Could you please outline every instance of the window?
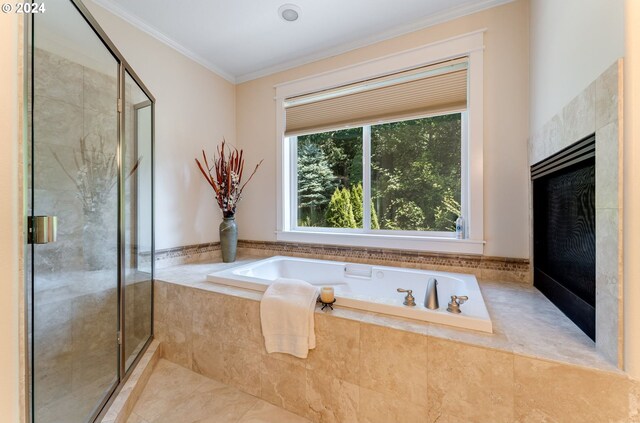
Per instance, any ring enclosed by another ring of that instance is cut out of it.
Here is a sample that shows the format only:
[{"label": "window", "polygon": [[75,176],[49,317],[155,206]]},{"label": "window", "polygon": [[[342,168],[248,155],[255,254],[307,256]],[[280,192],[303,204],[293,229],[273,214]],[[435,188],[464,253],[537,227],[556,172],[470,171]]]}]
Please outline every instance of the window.
[{"label": "window", "polygon": [[434,232],[441,236],[451,235],[455,230],[455,220],[461,213],[462,151],[462,112],[398,121],[342,130],[329,131],[295,137],[291,140],[294,168],[296,208],[296,229],[316,228],[355,229],[359,232],[396,231]]},{"label": "window", "polygon": [[[483,250],[482,203],[482,32],[465,36],[321,75],[276,86],[276,94],[279,141],[278,240],[480,254]],[[455,219],[464,216],[467,239],[455,239]]]}]

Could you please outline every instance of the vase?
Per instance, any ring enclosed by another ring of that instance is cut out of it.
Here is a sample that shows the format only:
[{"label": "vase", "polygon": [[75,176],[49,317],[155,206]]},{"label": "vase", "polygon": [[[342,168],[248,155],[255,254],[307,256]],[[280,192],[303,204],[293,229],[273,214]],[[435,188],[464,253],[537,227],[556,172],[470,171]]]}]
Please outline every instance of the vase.
[{"label": "vase", "polygon": [[108,268],[115,256],[115,251],[111,242],[113,241],[110,232],[113,228],[105,224],[107,212],[101,207],[94,211],[85,211],[83,233],[82,237],[83,247],[83,257],[86,270],[93,271]]},{"label": "vase", "polygon": [[229,217],[224,217],[220,225],[219,230],[221,247],[223,262],[228,263],[234,262],[236,258],[237,242],[237,226],[234,215]]}]

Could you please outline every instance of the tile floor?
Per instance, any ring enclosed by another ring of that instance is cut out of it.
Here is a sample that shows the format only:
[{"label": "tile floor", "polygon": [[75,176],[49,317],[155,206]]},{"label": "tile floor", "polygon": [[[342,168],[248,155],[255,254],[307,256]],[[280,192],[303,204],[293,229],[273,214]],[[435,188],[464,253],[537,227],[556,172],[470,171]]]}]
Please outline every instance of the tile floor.
[{"label": "tile floor", "polygon": [[162,359],[158,363],[151,376],[127,423],[311,423],[306,419],[229,386],[198,374],[166,360]]}]

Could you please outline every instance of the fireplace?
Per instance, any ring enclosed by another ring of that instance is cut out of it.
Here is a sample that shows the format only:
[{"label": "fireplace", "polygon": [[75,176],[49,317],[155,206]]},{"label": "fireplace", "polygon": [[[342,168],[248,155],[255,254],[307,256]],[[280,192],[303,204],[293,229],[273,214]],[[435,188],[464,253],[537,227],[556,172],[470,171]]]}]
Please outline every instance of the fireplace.
[{"label": "fireplace", "polygon": [[596,255],[595,230],[596,213],[595,204],[595,136],[590,136],[530,167],[533,189],[533,239],[534,285],[592,339],[595,340],[596,313],[596,272],[595,259]]}]

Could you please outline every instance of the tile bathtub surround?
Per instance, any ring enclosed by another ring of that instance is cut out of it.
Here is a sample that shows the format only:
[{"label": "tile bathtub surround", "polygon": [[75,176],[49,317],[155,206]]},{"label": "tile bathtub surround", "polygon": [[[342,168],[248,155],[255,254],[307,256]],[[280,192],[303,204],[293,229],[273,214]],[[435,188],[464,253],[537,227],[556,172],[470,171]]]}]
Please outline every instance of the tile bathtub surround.
[{"label": "tile bathtub surround", "polygon": [[[474,274],[479,279],[529,283],[531,279],[530,275],[529,260],[513,258],[466,255],[443,254],[393,249],[376,249],[359,247],[262,241],[238,240],[238,251],[246,255],[265,256],[283,255],[334,260],[344,260],[362,263],[395,266],[415,267],[416,268]],[[156,265],[160,268],[220,258],[219,243],[210,243],[156,251]]]},{"label": "tile bathtub surround", "polygon": [[611,362],[621,367],[623,363],[622,284],[622,181],[622,100],[622,58],[613,64],[540,129],[532,135],[529,141],[529,163],[534,164],[592,134],[596,134],[596,241],[596,347]]},{"label": "tile bathtub surround", "polygon": [[[338,307],[331,313],[316,311],[318,346],[306,360],[282,354],[266,354],[260,332],[259,309],[260,293],[208,283],[205,274],[218,269],[218,264],[192,264],[159,271],[156,287],[156,309],[166,311],[156,315],[156,336],[163,344],[163,351],[167,359],[316,422],[429,422],[458,421],[473,422],[596,421],[629,422],[638,416],[637,385],[598,356],[590,340],[533,288],[524,285],[485,283],[480,284],[497,331],[491,335]],[[534,314],[542,307],[542,317]]]}]

